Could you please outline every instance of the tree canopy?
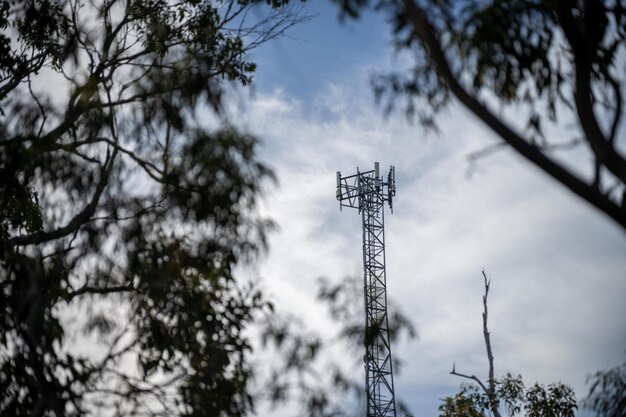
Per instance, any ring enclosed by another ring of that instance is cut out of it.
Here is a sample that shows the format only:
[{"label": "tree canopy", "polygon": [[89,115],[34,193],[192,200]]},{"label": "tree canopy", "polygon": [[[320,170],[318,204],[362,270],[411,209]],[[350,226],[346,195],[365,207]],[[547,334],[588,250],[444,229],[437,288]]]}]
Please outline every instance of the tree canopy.
[{"label": "tree canopy", "polygon": [[256,159],[256,138],[229,125],[221,115],[224,88],[227,83],[249,84],[256,66],[247,57],[248,50],[278,35],[302,18],[288,1],[108,0],[90,2],[38,0],[0,2],[0,304],[0,414],[13,416],[68,415],[243,415],[251,409],[254,400],[247,387],[253,371],[244,358],[251,345],[242,331],[257,313],[268,309],[258,289],[233,280],[233,267],[263,251],[271,222],[255,214],[255,205],[265,183],[272,180],[271,171]]},{"label": "tree canopy", "polygon": [[[600,0],[561,1],[545,0],[499,1],[405,0],[400,1],[336,0],[345,16],[357,17],[369,6],[389,15],[396,48],[411,57],[413,62],[408,70],[376,77],[374,81],[375,92],[388,108],[406,105],[407,112],[428,127],[436,126],[437,116],[455,100],[470,111],[502,140],[501,145],[509,147],[626,230],[626,159],[624,155],[625,138],[623,120],[626,43],[626,6],[623,1]],[[554,125],[568,126],[565,137],[553,137]]]}]

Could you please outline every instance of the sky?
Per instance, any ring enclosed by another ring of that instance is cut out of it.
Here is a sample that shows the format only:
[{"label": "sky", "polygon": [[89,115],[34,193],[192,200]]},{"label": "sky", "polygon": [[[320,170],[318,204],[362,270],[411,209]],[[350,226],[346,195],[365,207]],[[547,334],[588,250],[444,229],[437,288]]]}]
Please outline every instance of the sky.
[{"label": "sky", "polygon": [[[483,268],[491,280],[489,321],[497,375],[521,373],[527,386],[537,381],[545,384],[559,381],[572,385],[580,399],[588,393],[587,378],[593,372],[620,364],[626,357],[626,235],[614,223],[514,153],[505,148],[472,165],[468,156],[499,141],[497,137],[463,108],[454,104],[440,119],[440,133],[427,132],[398,113],[386,118],[375,101],[369,83],[370,75],[403,66],[390,47],[388,26],[381,15],[369,14],[362,21],[339,25],[335,8],[325,2],[306,2],[305,11],[316,16],[291,30],[289,35],[253,51],[258,67],[252,91],[236,105],[234,120],[262,138],[260,157],[275,171],[279,184],[267,191],[262,210],[280,226],[270,239],[270,253],[253,268],[263,279],[264,289],[282,310],[296,313],[312,328],[322,332],[333,326],[316,298],[318,276],[333,280],[362,275],[361,226],[357,211],[341,210],[335,198],[335,171],[347,174],[372,169],[376,160],[384,173],[389,165],[396,165],[397,189],[393,214],[385,216],[388,295],[413,321],[420,337],[393,345],[393,354],[403,360],[402,372],[395,375],[396,396],[403,399],[416,417],[436,417],[441,398],[456,393],[461,379],[449,374],[454,362],[457,371],[485,378],[488,370],[482,335]],[[566,138],[572,133],[565,127],[552,130],[551,135]],[[263,410],[273,416],[291,415],[285,410]]]}]

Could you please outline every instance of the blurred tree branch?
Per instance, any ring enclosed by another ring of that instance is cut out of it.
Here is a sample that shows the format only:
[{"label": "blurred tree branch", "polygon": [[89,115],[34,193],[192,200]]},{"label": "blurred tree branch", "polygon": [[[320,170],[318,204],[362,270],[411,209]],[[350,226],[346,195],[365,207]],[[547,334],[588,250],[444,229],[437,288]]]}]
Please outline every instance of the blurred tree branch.
[{"label": "blurred tree branch", "polygon": [[626,415],[626,363],[607,370],[598,371],[588,379],[591,384],[588,396],[583,401],[583,407],[596,413],[596,415],[606,417],[617,417]]}]

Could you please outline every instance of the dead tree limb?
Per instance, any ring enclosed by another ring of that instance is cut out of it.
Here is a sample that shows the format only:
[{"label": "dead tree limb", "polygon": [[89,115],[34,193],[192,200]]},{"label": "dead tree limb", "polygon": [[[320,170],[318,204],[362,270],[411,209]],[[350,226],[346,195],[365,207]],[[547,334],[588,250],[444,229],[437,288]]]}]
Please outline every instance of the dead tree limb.
[{"label": "dead tree limb", "polygon": [[488,297],[490,285],[490,281],[483,270],[482,273],[484,280],[484,285],[485,291],[483,297],[483,332],[489,367],[489,371],[487,384],[486,384],[474,375],[470,375],[457,372],[454,362],[451,374],[463,378],[472,380],[478,384],[487,396],[489,403],[489,407],[494,417],[501,417],[498,407],[498,402],[496,394],[496,381],[494,377],[494,359],[491,346],[490,335],[488,328]]}]

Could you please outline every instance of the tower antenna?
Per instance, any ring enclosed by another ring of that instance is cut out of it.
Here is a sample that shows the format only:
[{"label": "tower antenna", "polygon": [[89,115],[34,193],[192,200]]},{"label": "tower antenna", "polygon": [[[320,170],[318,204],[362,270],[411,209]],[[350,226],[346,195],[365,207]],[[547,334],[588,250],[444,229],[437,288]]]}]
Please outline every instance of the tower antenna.
[{"label": "tower antenna", "polygon": [[357,168],[357,173],[343,178],[341,172],[337,171],[337,187],[336,196],[340,204],[340,210],[344,207],[357,208],[362,217],[364,281],[365,313],[365,369],[366,417],[396,417],[391,350],[389,335],[386,292],[385,248],[384,231],[384,205],[387,201],[393,213],[392,199],[395,195],[395,167],[391,166],[386,181],[379,174],[379,163],[375,162],[374,170],[362,172]]}]

